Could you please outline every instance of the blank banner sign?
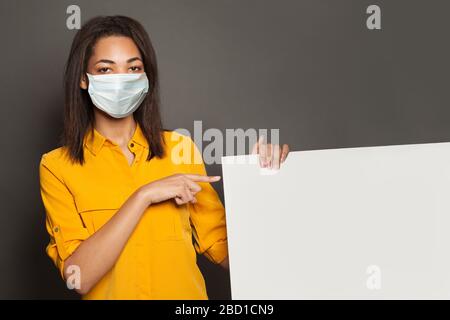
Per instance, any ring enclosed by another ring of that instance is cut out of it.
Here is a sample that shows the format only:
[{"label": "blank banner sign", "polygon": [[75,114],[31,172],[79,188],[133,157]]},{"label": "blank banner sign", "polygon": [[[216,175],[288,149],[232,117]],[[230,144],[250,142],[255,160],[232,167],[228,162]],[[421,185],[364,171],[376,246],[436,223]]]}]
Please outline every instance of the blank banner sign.
[{"label": "blank banner sign", "polygon": [[260,168],[255,155],[223,157],[222,161],[228,234],[232,299],[450,299],[450,142],[408,145],[354,148],[291,152],[281,170],[275,173]]}]

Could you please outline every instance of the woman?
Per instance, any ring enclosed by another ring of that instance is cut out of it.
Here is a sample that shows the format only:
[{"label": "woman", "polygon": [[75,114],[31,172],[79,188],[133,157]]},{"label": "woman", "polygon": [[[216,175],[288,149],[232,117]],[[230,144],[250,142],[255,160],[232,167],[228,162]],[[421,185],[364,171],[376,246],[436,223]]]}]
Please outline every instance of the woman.
[{"label": "woman", "polygon": [[[147,33],[137,21],[123,16],[95,17],[86,23],[74,38],[65,72],[65,114],[62,146],[43,155],[40,164],[40,179],[41,193],[46,213],[46,227],[51,239],[46,250],[64,278],[86,299],[208,299],[205,283],[196,263],[196,253],[203,254],[214,263],[228,267],[226,226],[224,208],[210,183],[220,180],[219,176],[207,176],[203,163],[175,163],[170,156],[176,140],[187,143],[193,158],[200,154],[191,139],[176,133],[162,130],[159,108],[158,75],[155,53]],[[277,167],[287,156],[288,148],[275,146],[262,159],[262,163]]]}]

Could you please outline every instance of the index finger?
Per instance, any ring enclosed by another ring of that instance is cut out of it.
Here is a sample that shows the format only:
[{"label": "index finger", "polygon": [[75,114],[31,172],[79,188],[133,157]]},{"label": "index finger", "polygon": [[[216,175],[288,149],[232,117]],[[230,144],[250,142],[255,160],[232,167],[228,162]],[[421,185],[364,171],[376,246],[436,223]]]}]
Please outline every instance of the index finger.
[{"label": "index finger", "polygon": [[220,180],[222,178],[219,176],[211,176],[195,174],[185,174],[184,176],[189,179],[195,182],[215,182]]}]

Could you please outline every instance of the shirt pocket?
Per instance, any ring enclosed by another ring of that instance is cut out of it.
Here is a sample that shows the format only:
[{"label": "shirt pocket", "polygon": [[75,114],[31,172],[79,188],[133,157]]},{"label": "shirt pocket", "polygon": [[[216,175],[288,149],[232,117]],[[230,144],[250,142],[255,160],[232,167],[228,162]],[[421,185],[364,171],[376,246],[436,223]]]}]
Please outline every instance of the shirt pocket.
[{"label": "shirt pocket", "polygon": [[144,218],[149,223],[150,239],[157,241],[184,240],[191,240],[192,233],[189,218],[189,212],[186,205],[178,206],[172,201],[166,201],[161,203],[151,205],[145,213]]},{"label": "shirt pocket", "polygon": [[[135,229],[135,233],[147,233],[150,239],[156,241],[173,241],[186,240],[191,241],[192,233],[189,216],[189,211],[186,205],[178,206],[172,201],[166,201],[161,203],[150,205],[143,214]],[[83,210],[79,213],[89,233],[92,234],[96,232],[114,216],[120,208],[113,203],[108,204],[92,204],[83,207]]]},{"label": "shirt pocket", "polygon": [[82,218],[84,222],[85,226],[90,234],[92,234],[96,232],[114,216],[119,209],[118,208],[91,207],[93,208],[86,209],[79,213]]},{"label": "shirt pocket", "polygon": [[117,192],[114,194],[105,192],[106,188],[100,188],[97,190],[89,192],[80,192],[75,198],[77,208],[80,215],[86,228],[91,235],[97,231],[114,216],[126,200],[123,196]]}]

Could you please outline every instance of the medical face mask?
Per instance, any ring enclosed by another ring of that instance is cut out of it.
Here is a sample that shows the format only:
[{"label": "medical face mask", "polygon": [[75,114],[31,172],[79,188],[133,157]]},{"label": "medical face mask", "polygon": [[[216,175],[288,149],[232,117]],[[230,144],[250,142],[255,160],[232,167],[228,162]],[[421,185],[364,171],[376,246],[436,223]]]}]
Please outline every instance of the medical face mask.
[{"label": "medical face mask", "polygon": [[88,91],[92,101],[95,106],[115,118],[122,118],[131,114],[137,109],[144,99],[149,88],[149,83],[145,73],[131,74],[118,74],[92,75],[88,73],[87,74],[89,82]]}]

